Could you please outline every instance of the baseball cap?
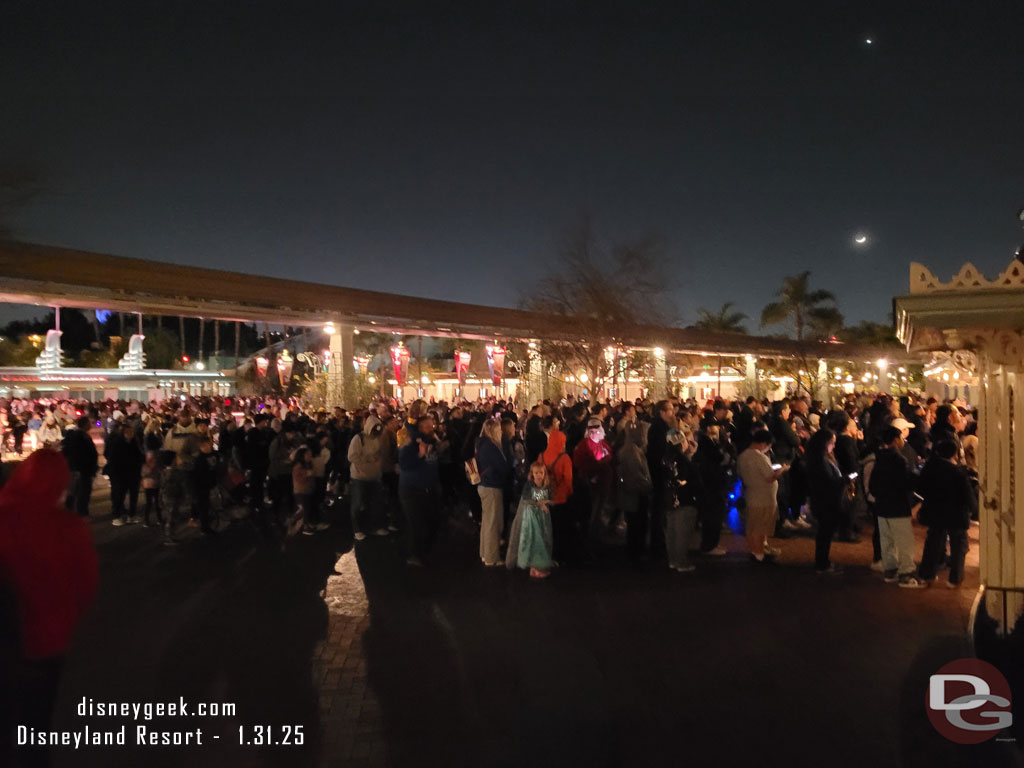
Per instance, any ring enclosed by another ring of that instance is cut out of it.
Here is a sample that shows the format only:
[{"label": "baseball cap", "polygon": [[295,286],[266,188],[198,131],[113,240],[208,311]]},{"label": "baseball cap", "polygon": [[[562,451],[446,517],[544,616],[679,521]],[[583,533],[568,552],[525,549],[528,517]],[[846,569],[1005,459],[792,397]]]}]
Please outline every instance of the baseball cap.
[{"label": "baseball cap", "polygon": [[909,429],[915,428],[915,425],[903,418],[899,417],[892,421],[890,426],[894,427],[900,430]]},{"label": "baseball cap", "polygon": [[603,428],[603,423],[599,418],[595,417],[591,417],[587,423],[587,429]]}]

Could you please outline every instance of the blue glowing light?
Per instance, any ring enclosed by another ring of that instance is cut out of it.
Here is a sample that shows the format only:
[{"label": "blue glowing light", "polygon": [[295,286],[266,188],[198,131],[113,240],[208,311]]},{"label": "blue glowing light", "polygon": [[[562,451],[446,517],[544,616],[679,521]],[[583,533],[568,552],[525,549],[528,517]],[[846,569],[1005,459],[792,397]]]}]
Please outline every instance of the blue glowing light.
[{"label": "blue glowing light", "polygon": [[110,318],[113,312],[109,310],[95,310],[95,315],[98,322],[105,324]]},{"label": "blue glowing light", "polygon": [[739,533],[742,528],[742,522],[739,511],[736,507],[732,507],[729,512],[727,519],[727,522],[731,530],[735,533]]}]

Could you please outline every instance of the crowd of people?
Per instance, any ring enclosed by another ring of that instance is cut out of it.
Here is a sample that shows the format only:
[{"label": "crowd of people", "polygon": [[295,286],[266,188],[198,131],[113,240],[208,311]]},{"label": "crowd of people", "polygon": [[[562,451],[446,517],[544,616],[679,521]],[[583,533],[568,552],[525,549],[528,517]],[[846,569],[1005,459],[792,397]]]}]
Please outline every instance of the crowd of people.
[{"label": "crowd of people", "polygon": [[[850,395],[830,410],[807,398],[716,400],[703,404],[677,398],[613,403],[544,402],[525,410],[498,399],[454,404],[379,400],[353,411],[303,408],[298,401],[262,398],[201,398],[145,404],[137,402],[11,401],[5,405],[5,442],[15,454],[37,446],[62,452],[71,473],[66,508],[88,516],[95,476],[101,471],[110,482],[112,525],[141,524],[159,529],[167,545],[177,545],[184,525],[212,536],[240,517],[285,540],[295,534],[313,535],[329,527],[327,510],[346,498],[353,538],[399,536],[410,565],[423,565],[446,518],[468,511],[480,526],[479,556],[484,566],[519,567],[542,579],[557,565],[591,561],[603,549],[622,541],[633,564],[664,562],[678,573],[696,570],[697,556],[718,557],[727,553],[719,542],[730,508],[739,508],[751,561],[773,564],[781,551],[771,540],[804,533],[816,536],[815,569],[823,575],[839,571],[830,558],[832,540],[856,541],[862,528],[872,528],[873,568],[904,587],[922,586],[948,563],[950,584],[961,582],[970,520],[977,515],[976,422],[967,407],[930,398]],[[911,517],[929,528],[917,568]]]},{"label": "crowd of people", "polygon": [[[3,657],[22,659],[15,667],[0,665],[0,688],[14,693],[0,700],[0,721],[48,724],[62,665],[75,626],[96,592],[99,570],[86,518],[93,516],[92,494],[99,471],[110,481],[110,524],[153,526],[172,547],[188,524],[214,538],[236,519],[248,520],[283,546],[293,535],[322,533],[344,508],[357,546],[369,536],[393,537],[411,567],[428,565],[438,556],[434,544],[446,522],[467,512],[479,525],[479,556],[483,567],[508,567],[544,580],[556,566],[592,562],[611,548],[624,547],[635,566],[665,564],[677,573],[694,572],[705,559],[727,555],[721,537],[730,508],[737,511],[744,527],[747,557],[759,568],[778,562],[778,539],[805,533],[815,537],[814,567],[820,575],[840,573],[831,560],[832,540],[856,541],[862,528],[872,529],[872,568],[902,588],[924,587],[948,566],[947,587],[962,583],[970,522],[977,514],[976,418],[965,407],[928,398],[852,395],[830,410],[806,398],[697,402],[675,398],[614,403],[542,402],[525,411],[498,399],[458,404],[382,401],[354,410],[312,410],[288,400],[211,398],[140,402],[0,401],[1,445],[20,462],[0,489],[0,619],[0,627],[21,627],[20,632],[0,632]],[[917,558],[912,516],[928,528],[922,554]]]}]

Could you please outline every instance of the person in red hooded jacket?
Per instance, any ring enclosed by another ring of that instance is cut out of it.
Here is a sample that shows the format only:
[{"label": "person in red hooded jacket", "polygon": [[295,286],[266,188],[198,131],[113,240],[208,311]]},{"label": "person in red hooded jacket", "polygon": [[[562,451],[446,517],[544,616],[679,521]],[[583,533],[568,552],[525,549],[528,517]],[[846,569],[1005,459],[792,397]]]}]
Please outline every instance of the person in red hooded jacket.
[{"label": "person in red hooded jacket", "polygon": [[[63,506],[71,476],[66,461],[60,452],[44,448],[36,451],[17,469],[0,491],[0,589],[13,598],[13,608],[18,628],[19,657],[14,671],[13,704],[7,703],[3,714],[30,728],[48,729],[64,657],[69,647],[74,629],[95,595],[98,581],[98,563],[89,528],[84,520]],[[42,764],[46,763],[44,748],[31,746],[32,758]],[[6,745],[0,744],[0,758],[8,757],[1,752]],[[4,736],[13,732],[12,724]]]},{"label": "person in red hooded jacket", "polygon": [[568,554],[573,542],[572,520],[568,502],[573,492],[573,466],[571,457],[566,452],[566,435],[560,431],[560,424],[556,415],[547,415],[542,420],[542,429],[546,437],[546,447],[540,458],[548,468],[552,481],[552,503],[549,509],[553,528],[553,557],[557,560],[564,560]]}]

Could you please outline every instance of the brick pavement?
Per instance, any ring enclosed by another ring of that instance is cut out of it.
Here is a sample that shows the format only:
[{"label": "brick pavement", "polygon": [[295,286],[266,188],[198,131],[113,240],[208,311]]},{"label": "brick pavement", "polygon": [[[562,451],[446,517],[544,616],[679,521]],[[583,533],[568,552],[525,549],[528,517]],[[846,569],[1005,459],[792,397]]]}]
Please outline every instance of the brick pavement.
[{"label": "brick pavement", "polygon": [[[430,766],[567,766],[749,765],[998,766],[1014,764],[1001,749],[957,748],[930,729],[922,707],[927,677],[946,661],[966,653],[965,623],[977,577],[975,558],[963,590],[898,590],[867,569],[870,543],[834,546],[835,560],[851,567],[841,577],[818,577],[809,569],[813,544],[807,537],[786,542],[782,566],[756,569],[741,556],[742,541],[725,537],[732,554],[689,575],[628,568],[617,551],[605,553],[598,567],[559,570],[543,584],[500,569],[482,571],[466,525],[452,525],[427,569],[406,569],[396,540],[371,537],[354,547],[342,523],[323,535],[295,538],[284,551],[242,522],[212,541],[193,532],[180,548],[162,548],[154,531],[135,526],[114,528],[101,516],[93,524],[101,565],[101,596],[81,628],[63,680],[55,726],[80,727],[74,708],[82,696],[117,701],[234,701],[239,709],[233,717],[197,720],[220,740],[200,748],[151,747],[57,752],[55,766]],[[302,724],[303,746],[238,746],[238,726]],[[99,514],[105,502],[101,489],[94,508]]]}]

